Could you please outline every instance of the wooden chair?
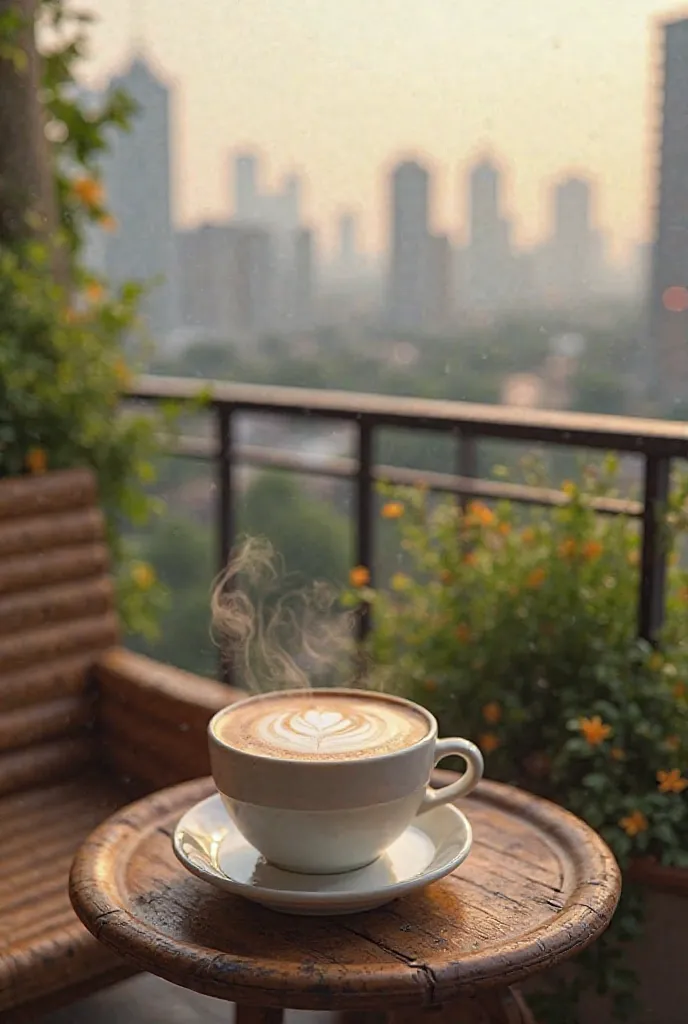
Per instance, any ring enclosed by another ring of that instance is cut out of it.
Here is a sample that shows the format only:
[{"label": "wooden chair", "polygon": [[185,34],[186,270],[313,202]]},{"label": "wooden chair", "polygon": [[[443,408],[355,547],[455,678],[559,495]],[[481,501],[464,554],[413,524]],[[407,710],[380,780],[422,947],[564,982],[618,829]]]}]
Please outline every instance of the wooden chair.
[{"label": "wooden chair", "polygon": [[68,872],[75,850],[95,825],[134,796],[208,773],[205,728],[210,715],[236,697],[238,691],[153,662],[117,646],[118,630],[102,514],[98,507],[95,477],[87,470],[78,470],[0,481],[0,852],[0,1019],[5,1024],[30,1018],[132,973],[92,937],[73,914],[67,891]]}]

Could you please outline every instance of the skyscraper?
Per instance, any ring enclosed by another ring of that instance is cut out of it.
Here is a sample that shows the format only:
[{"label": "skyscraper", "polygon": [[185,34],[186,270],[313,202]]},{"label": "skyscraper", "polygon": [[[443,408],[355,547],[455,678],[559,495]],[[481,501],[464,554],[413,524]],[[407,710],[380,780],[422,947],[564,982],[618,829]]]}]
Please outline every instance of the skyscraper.
[{"label": "skyscraper", "polygon": [[571,177],[555,185],[552,195],[552,233],[548,258],[550,279],[548,291],[557,303],[567,306],[575,305],[592,292],[594,283],[593,279],[596,251],[599,241],[592,225],[592,190],[589,180]]},{"label": "skyscraper", "polygon": [[649,303],[649,329],[651,349],[647,354],[646,369],[651,373],[653,386],[669,393],[686,395],[688,376],[688,132],[688,18],[666,23],[663,27],[663,80],[661,149]]},{"label": "skyscraper", "polygon": [[233,161],[233,199],[234,221],[259,225],[277,233],[288,233],[298,229],[301,217],[301,199],[302,185],[300,177],[293,173],[286,175],[283,180],[281,188],[273,191],[264,190],[261,186],[259,157],[255,153],[242,152],[235,154]]},{"label": "skyscraper", "polygon": [[355,215],[349,211],[339,216],[338,225],[338,261],[341,268],[344,272],[350,273],[356,268],[358,255],[357,250],[357,223]]},{"label": "skyscraper", "polygon": [[211,336],[226,341],[239,341],[255,339],[273,327],[275,292],[274,264],[270,234],[262,227],[224,224],[204,224],[197,228],[179,232],[177,238],[178,278],[183,326],[207,332]]},{"label": "skyscraper", "polygon": [[427,285],[427,321],[430,328],[439,333],[447,329],[450,325],[453,313],[454,283],[455,276],[452,246],[449,237],[445,234],[430,235],[428,240]]},{"label": "skyscraper", "polygon": [[250,221],[256,219],[257,209],[258,183],[258,159],[255,154],[247,153],[238,153],[234,161],[234,215],[237,220]]},{"label": "skyscraper", "polygon": [[395,165],[390,178],[390,233],[387,299],[387,312],[390,325],[399,330],[411,332],[423,330],[426,325],[428,298],[428,260],[430,176],[426,168],[414,161],[406,161]]},{"label": "skyscraper", "polygon": [[466,257],[466,303],[475,310],[493,312],[508,305],[512,299],[513,281],[510,225],[503,215],[501,207],[502,176],[499,167],[489,158],[483,158],[470,170],[468,203],[469,235]]},{"label": "skyscraper", "polygon": [[106,272],[115,286],[133,278],[146,283],[152,288],[143,305],[143,313],[150,331],[156,340],[162,340],[175,323],[172,278],[174,263],[174,247],[171,217],[170,151],[170,92],[139,53],[123,75],[112,80],[110,89],[122,88],[134,99],[138,109],[129,132],[119,132],[112,137],[109,151],[103,161],[103,175],[109,208],[118,227],[106,240],[104,258]]}]

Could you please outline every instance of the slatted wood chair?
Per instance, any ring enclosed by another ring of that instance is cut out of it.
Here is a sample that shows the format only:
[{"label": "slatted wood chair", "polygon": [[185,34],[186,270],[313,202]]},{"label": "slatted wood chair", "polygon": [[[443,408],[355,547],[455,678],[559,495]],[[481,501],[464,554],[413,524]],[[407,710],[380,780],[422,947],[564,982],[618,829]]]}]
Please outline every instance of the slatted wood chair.
[{"label": "slatted wood chair", "polygon": [[0,1020],[5,1024],[25,1020],[126,976],[132,971],[91,937],[72,912],[67,890],[69,866],[78,845],[98,822],[136,795],[208,773],[205,730],[210,715],[236,697],[237,691],[134,655],[120,647],[102,513],[98,507],[95,478],[89,471],[53,472],[42,477],[0,480]]}]

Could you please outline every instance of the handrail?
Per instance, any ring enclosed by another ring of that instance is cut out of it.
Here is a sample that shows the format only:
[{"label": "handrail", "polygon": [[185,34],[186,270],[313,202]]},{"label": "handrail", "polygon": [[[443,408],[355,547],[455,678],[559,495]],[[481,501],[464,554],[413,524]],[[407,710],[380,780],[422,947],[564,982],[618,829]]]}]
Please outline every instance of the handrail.
[{"label": "handrail", "polygon": [[[663,512],[669,497],[671,463],[674,458],[688,458],[688,423],[659,420],[518,408],[441,400],[180,378],[147,375],[134,381],[127,398],[145,402],[203,400],[215,416],[215,439],[184,437],[177,442],[178,453],[215,461],[219,497],[217,515],[220,565],[226,565],[233,539],[233,513],[234,469],[238,463],[271,466],[311,473],[352,478],[355,484],[356,559],[371,570],[373,537],[372,520],[374,483],[381,479],[399,483],[425,482],[432,489],[456,494],[463,504],[475,497],[557,506],[567,499],[557,490],[497,481],[480,480],[477,476],[477,440],[485,438],[608,450],[639,455],[643,461],[643,494],[641,502],[612,498],[593,499],[592,504],[600,513],[633,515],[641,520],[642,542],[638,604],[638,634],[654,643],[663,622],[667,556],[662,536]],[[234,443],[234,415],[238,412],[337,420],[354,425],[357,434],[356,457],[319,460],[316,465],[292,453],[261,446],[240,446]],[[381,427],[412,427],[449,433],[458,442],[453,474],[374,465],[372,457],[374,431]],[[362,631],[368,627],[365,615],[361,621]]]}]

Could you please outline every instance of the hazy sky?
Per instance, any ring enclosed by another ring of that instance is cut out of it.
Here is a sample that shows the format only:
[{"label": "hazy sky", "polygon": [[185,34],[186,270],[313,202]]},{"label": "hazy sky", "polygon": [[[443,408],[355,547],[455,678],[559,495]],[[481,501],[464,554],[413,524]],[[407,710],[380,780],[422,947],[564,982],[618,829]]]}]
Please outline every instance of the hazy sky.
[{"label": "hazy sky", "polygon": [[315,224],[330,233],[336,212],[351,206],[361,210],[365,243],[377,247],[385,223],[384,175],[391,158],[406,152],[420,155],[437,168],[434,211],[436,227],[460,233],[464,211],[459,177],[474,155],[487,148],[509,167],[507,206],[518,215],[517,238],[525,243],[539,237],[547,212],[547,183],[563,171],[590,172],[598,181],[598,221],[612,231],[617,250],[648,235],[655,157],[649,146],[656,124],[657,17],[678,16],[683,11],[658,0],[197,0],[184,3],[144,0],[91,0],[98,17],[86,78],[95,84],[123,66],[137,30],[156,69],[174,86],[175,217],[185,223],[229,212],[228,156],[233,146],[254,146],[266,154],[266,178],[270,182],[294,166],[307,176],[307,211]]}]

